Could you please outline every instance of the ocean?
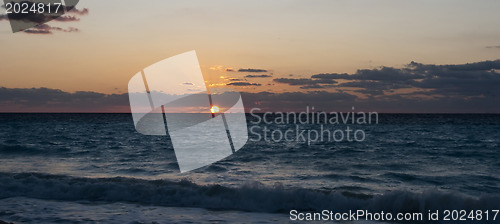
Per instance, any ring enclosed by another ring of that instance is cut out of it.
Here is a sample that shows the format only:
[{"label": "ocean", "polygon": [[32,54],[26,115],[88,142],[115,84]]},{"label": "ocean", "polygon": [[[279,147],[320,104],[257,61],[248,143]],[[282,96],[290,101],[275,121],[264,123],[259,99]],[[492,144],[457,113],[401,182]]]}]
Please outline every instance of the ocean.
[{"label": "ocean", "polygon": [[[136,131],[130,114],[0,114],[0,220],[16,223],[301,223],[290,219],[290,211],[307,212],[365,210],[372,212],[422,212],[451,210],[488,211],[500,209],[500,115],[492,114],[380,114],[377,123],[366,124],[294,123],[266,122],[248,114],[249,140],[245,146],[227,158],[208,166],[181,174],[168,136],[145,136]],[[358,131],[358,139],[336,141],[332,139],[298,139],[296,130],[315,130],[319,133],[322,129]],[[440,221],[435,223],[500,223],[500,215],[496,220]],[[433,223],[428,221],[396,221],[392,223]],[[287,139],[278,135],[288,130],[292,133]],[[350,220],[345,223],[364,223]]]}]

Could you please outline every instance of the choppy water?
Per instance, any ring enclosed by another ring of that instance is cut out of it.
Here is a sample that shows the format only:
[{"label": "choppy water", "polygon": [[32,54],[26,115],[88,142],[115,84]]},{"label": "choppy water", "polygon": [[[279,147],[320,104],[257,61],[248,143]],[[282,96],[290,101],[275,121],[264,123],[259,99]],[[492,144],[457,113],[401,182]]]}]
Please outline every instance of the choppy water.
[{"label": "choppy water", "polygon": [[[370,209],[374,211],[419,211],[431,209],[500,209],[500,115],[441,115],[381,114],[378,124],[348,126],[354,129],[364,129],[367,138],[362,142],[337,142],[255,141],[257,133],[250,132],[250,141],[235,154],[212,165],[187,173],[179,173],[174,151],[167,136],[144,136],[135,131],[130,114],[0,114],[0,219],[23,222],[121,222],[111,211],[114,207],[124,215],[123,205],[129,213],[139,214],[142,209],[189,208],[193,211],[183,210],[186,215],[204,213],[196,209],[225,211],[228,217],[234,214],[229,211],[240,211],[239,216],[248,218],[255,214],[259,222],[287,222],[288,215],[283,217],[290,209],[320,211],[324,209],[343,211],[350,209]],[[62,212],[48,216],[43,210],[30,207],[35,202],[41,204],[76,206],[84,210],[98,207],[102,210],[111,209],[109,213],[83,213],[79,216],[70,216]],[[150,215],[148,219],[124,219],[128,221],[162,222],[166,220],[181,222],[206,220],[213,216],[222,220],[225,216],[211,212],[208,216],[194,215],[188,221],[172,215],[158,216]],[[296,129],[295,124],[253,124],[255,117],[247,116],[249,127],[257,126],[256,131],[266,127],[272,130]],[[305,129],[318,129],[317,123],[299,126]],[[344,129],[346,125],[326,125],[327,128]],[[277,214],[269,217],[261,214]]]}]

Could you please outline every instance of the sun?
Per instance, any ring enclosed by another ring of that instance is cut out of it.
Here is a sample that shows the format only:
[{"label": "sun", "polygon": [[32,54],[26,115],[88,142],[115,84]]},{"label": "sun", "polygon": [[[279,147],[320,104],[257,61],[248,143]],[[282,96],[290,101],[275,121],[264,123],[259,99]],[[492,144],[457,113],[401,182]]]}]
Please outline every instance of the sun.
[{"label": "sun", "polygon": [[210,108],[211,113],[218,113],[220,110],[218,106],[212,106],[211,110]]}]

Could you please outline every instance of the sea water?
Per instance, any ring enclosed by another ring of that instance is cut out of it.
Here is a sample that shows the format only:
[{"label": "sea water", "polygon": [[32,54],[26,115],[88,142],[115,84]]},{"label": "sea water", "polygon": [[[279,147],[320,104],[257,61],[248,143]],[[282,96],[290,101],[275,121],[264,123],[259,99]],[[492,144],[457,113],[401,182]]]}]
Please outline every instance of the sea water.
[{"label": "sea water", "polygon": [[[362,130],[366,134],[364,141],[305,141],[294,139],[287,141],[257,138],[258,133],[249,131],[249,140],[245,146],[229,157],[213,164],[190,172],[180,173],[169,136],[145,136],[136,132],[130,114],[0,114],[0,220],[18,223],[150,223],[288,223],[290,210],[320,212],[325,209],[342,212],[364,208],[373,212],[426,212],[430,210],[459,209],[500,209],[500,115],[446,114],[380,114],[378,123],[366,125],[347,124],[329,125],[325,128]],[[316,130],[319,124],[296,124],[256,123],[257,118],[247,115],[248,126],[259,132],[265,128],[272,130],[303,129]]]}]

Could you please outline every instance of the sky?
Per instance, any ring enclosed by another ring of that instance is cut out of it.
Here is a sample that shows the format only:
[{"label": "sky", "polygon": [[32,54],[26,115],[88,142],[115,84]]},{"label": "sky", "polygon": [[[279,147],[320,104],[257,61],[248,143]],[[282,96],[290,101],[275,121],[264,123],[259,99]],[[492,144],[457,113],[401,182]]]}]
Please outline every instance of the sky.
[{"label": "sky", "polygon": [[70,12],[62,18],[26,32],[13,33],[4,11],[0,7],[0,112],[128,112],[127,84],[131,77],[144,68],[164,59],[187,51],[196,50],[203,74],[212,87],[229,87],[242,92],[246,107],[260,107],[270,111],[290,111],[303,110],[308,105],[332,111],[348,110],[353,107],[367,111],[393,112],[500,113],[500,61],[500,2],[495,0],[464,1],[460,0],[420,1],[394,0],[252,0],[176,1],[154,0],[146,1],[112,0],[108,1],[86,0],[79,3],[76,11]]}]

